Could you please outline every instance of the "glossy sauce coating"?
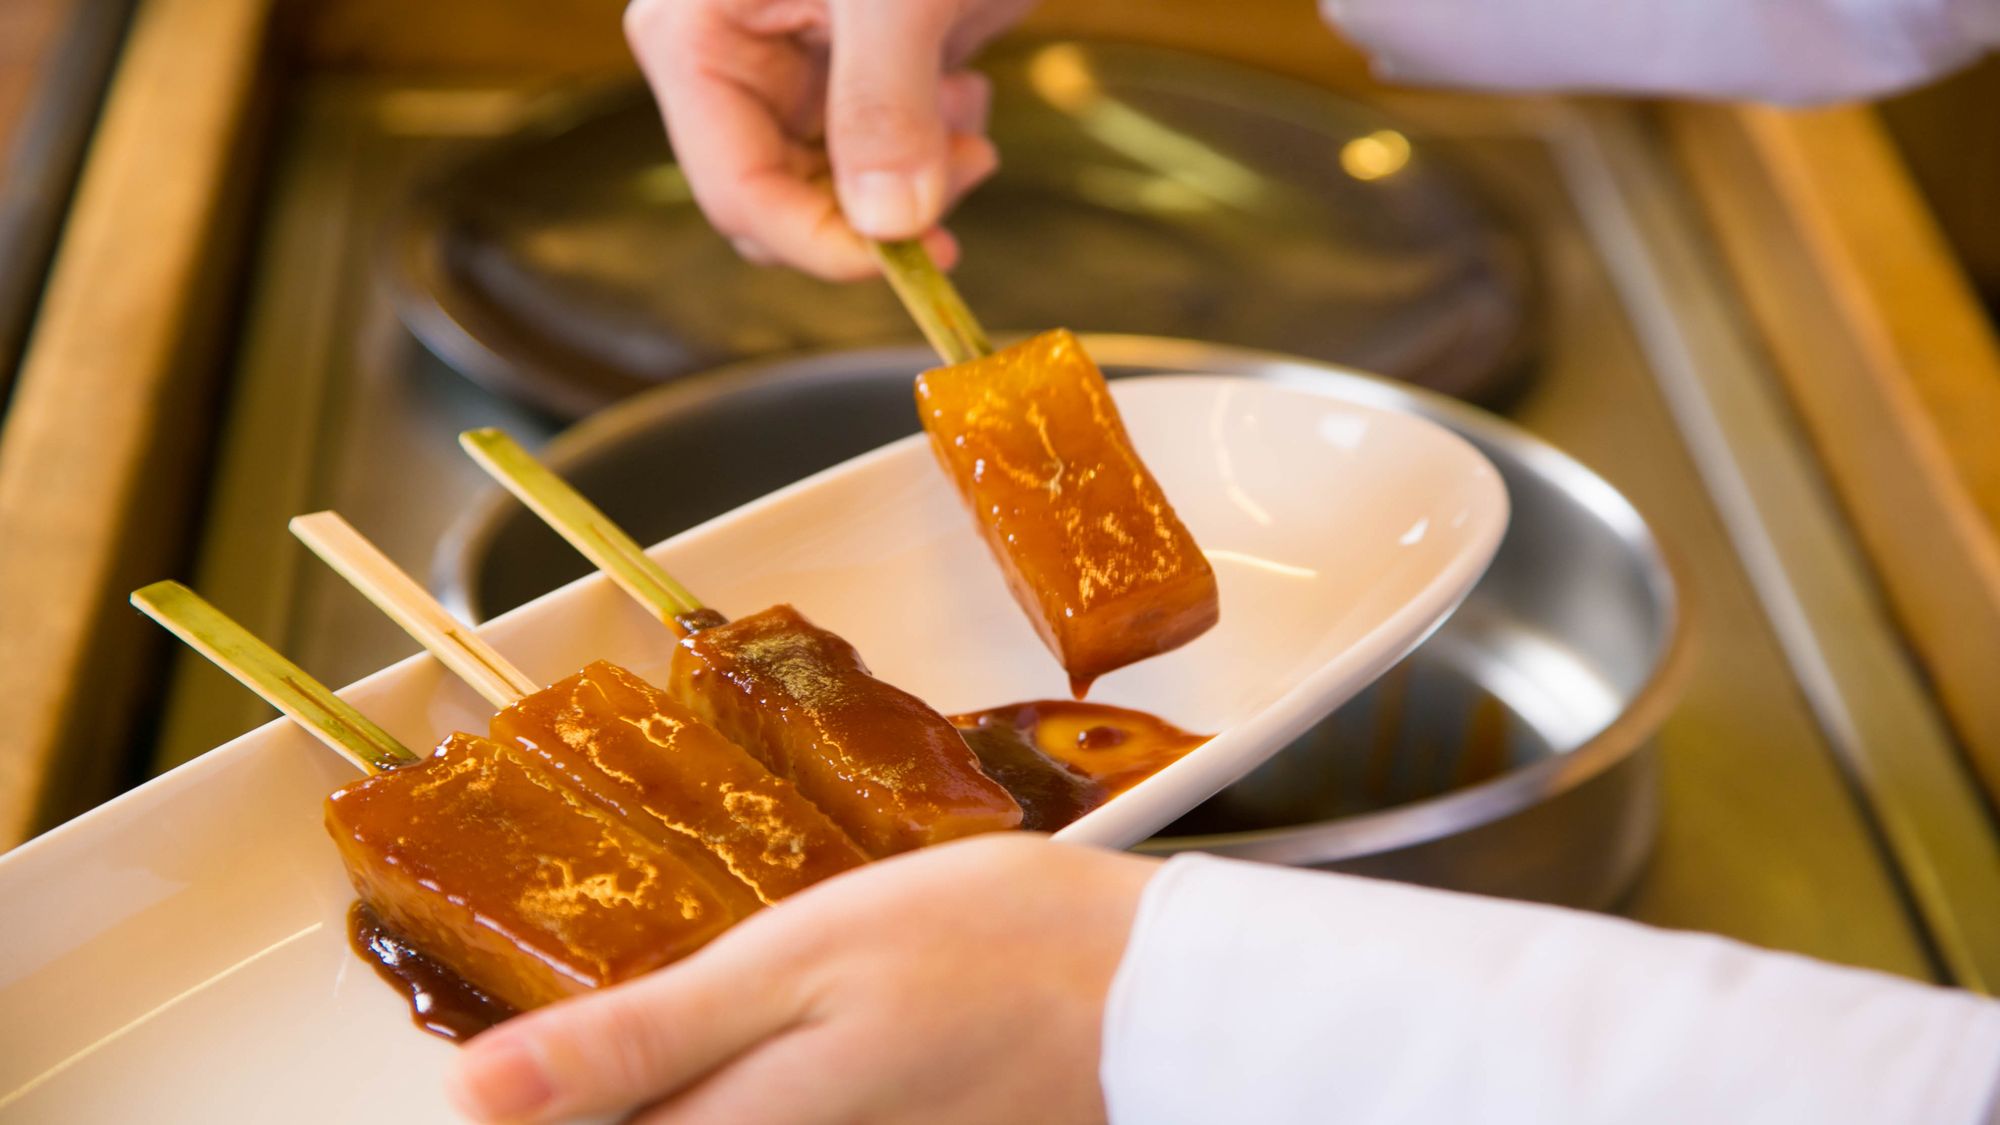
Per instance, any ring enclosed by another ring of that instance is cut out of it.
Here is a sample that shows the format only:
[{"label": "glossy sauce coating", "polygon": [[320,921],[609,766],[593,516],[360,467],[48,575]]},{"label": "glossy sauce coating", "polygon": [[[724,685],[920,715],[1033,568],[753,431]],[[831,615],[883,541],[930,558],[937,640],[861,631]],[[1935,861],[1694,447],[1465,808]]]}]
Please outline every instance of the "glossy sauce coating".
[{"label": "glossy sauce coating", "polygon": [[1219,615],[1217,585],[1210,565],[1134,449],[1101,374],[1072,334],[1057,329],[975,361],[925,372],[915,383],[919,413],[939,460],[965,500],[1019,603],[1068,672],[1078,699],[1097,676],[1187,643],[1214,625]]},{"label": "glossy sauce coating", "polygon": [[557,774],[641,831],[664,843],[693,840],[706,847],[767,904],[867,861],[868,857],[853,840],[795,788],[685,707],[632,673],[607,662],[597,662],[500,712],[491,723],[494,738],[517,744],[542,758]]},{"label": "glossy sauce coating", "polygon": [[872,676],[853,647],[837,635],[813,625],[790,606],[780,605],[685,637],[673,655],[668,688],[672,696],[795,785],[871,854],[878,857],[966,835],[1018,827],[1023,811],[1007,791],[981,772],[977,759],[951,724],[919,699]]},{"label": "glossy sauce coating", "polygon": [[368,904],[357,901],[349,911],[350,946],[380,977],[408,997],[413,1022],[422,1029],[449,1041],[462,1042],[518,1013],[515,1008],[484,993],[387,926]]},{"label": "glossy sauce coating", "polygon": [[1205,743],[1209,736],[1192,734],[1147,713],[1100,704],[1069,701],[1033,701],[959,715],[952,719],[994,774],[1007,785],[1028,812],[1024,826],[1050,832],[1074,820]]},{"label": "glossy sauce coating", "polygon": [[359,896],[396,932],[490,996],[521,1010],[633,977],[691,953],[761,905],[754,894],[727,873],[706,877],[669,850],[570,789],[540,760],[491,740],[456,733],[423,762],[366,778],[332,793],[325,805],[326,823]]}]

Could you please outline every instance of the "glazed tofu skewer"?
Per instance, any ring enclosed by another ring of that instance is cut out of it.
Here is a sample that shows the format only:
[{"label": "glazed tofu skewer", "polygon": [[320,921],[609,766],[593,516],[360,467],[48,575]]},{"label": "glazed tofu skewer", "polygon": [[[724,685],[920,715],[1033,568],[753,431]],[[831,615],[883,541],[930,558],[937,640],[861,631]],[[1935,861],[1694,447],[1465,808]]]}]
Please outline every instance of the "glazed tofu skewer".
[{"label": "glazed tofu skewer", "polygon": [[[506,1007],[527,1008],[638,975],[692,952],[741,916],[725,894],[617,817],[567,790],[543,763],[517,749],[468,734],[455,734],[423,759],[187,588],[158,582],[134,593],[133,603],[370,774],[334,792],[325,802],[325,823],[364,907],[422,952]],[[356,928],[374,921],[357,912]]]},{"label": "glazed tofu skewer", "polygon": [[[544,689],[465,624],[456,620],[414,580],[336,513],[321,512],[291,521],[297,537],[499,710],[490,725],[493,739],[535,756],[572,788],[729,892],[735,908],[745,913],[868,860],[845,832],[793,786],[664,692],[623,668],[600,660]],[[739,882],[754,898],[734,893]]]},{"label": "glazed tofu skewer", "polygon": [[872,855],[881,856],[957,837],[1019,826],[1023,811],[1007,791],[981,771],[978,760],[949,721],[914,696],[872,676],[854,647],[784,604],[732,621],[703,606],[595,507],[499,430],[475,430],[460,437],[472,457],[681,638],[673,654],[667,689],[678,700],[796,785]]},{"label": "glazed tofu skewer", "polygon": [[481,637],[458,620],[337,513],[327,511],[296,517],[289,522],[289,529],[323,561],[428,651],[496,708],[507,708],[541,687]]},{"label": "glazed tofu skewer", "polygon": [[150,584],[130,594],[131,603],[365,773],[369,774],[417,763],[421,758],[374,722],[186,586],[172,580]]},{"label": "glazed tofu skewer", "polygon": [[1016,601],[1069,674],[1073,694],[1081,699],[1096,677],[1185,644],[1210,629],[1219,618],[1218,586],[1212,567],[1134,448],[1103,376],[1072,333],[1055,329],[983,358],[925,372],[916,379],[916,405],[937,459],[972,514]]},{"label": "glazed tofu skewer", "polygon": [[1072,333],[1050,331],[996,353],[955,289],[917,242],[897,242],[874,247],[885,276],[947,366],[922,373],[915,382],[918,411],[939,462],[969,508],[1017,602],[1068,673],[1078,699],[1101,674],[1183,645],[1211,628],[1219,618],[1218,588],[1210,565],[1132,445],[1101,373]]},{"label": "glazed tofu skewer", "polygon": [[637,542],[597,507],[553,473],[503,431],[489,428],[463,432],[458,441],[471,458],[638,603],[645,607],[679,637],[725,620],[720,614],[703,606],[687,588],[647,556]]}]

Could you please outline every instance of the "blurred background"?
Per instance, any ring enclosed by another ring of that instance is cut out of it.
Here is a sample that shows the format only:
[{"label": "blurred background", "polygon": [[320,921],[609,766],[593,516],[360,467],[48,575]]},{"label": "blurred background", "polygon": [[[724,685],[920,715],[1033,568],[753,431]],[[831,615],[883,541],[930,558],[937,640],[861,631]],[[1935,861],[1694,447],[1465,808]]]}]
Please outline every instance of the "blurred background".
[{"label": "blurred background", "polygon": [[[1102,334],[1113,373],[1209,369],[1270,378],[1357,367],[1426,393],[1413,401],[1505,458],[1519,513],[1501,564],[1459,622],[1268,772],[1214,802],[1176,831],[1230,839],[1297,830],[1283,858],[1583,905],[1978,989],[2000,982],[2000,691],[2000,132],[2000,62],[1879,104],[1814,109],[1453,93],[1388,86],[1302,2],[1076,0],[1047,5],[988,56],[1004,170],[958,216],[968,299],[1001,335],[1058,324]],[[125,591],[159,577],[183,577],[323,679],[344,683],[414,649],[299,552],[283,527],[290,514],[336,506],[468,616],[488,617],[582,572],[457,454],[454,433],[499,424],[532,441],[646,540],[663,536],[916,427],[906,402],[915,335],[879,286],[836,288],[738,262],[698,217],[624,48],[616,0],[5,0],[0,9],[0,597],[0,850],[265,722],[268,710],[129,611]],[[1411,808],[1487,777],[1462,768],[1475,755],[1512,771],[1586,750],[1621,762],[1616,789],[1553,790],[1418,848],[1315,854],[1341,817]]]}]

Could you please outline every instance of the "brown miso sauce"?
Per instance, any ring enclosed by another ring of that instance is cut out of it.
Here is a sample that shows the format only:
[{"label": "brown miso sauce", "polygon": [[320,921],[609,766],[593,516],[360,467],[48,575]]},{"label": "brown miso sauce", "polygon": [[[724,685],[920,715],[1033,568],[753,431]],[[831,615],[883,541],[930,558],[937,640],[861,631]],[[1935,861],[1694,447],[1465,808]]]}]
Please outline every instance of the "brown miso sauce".
[{"label": "brown miso sauce", "polygon": [[1090,727],[1078,733],[1075,744],[1079,750],[1103,750],[1126,743],[1132,736],[1130,731],[1112,726],[1105,725]]},{"label": "brown miso sauce", "polygon": [[960,733],[978,758],[981,769],[1011,795],[1023,809],[1022,830],[1048,832],[1068,824],[1102,804],[1110,795],[1102,785],[1042,752],[1034,744],[1029,733],[1005,724],[971,726],[958,722]]},{"label": "brown miso sauce", "polygon": [[1049,832],[1073,821],[1206,742],[1210,736],[1192,734],[1144,712],[1088,702],[1049,700],[1020,703],[954,716],[951,720],[978,756],[983,769],[1012,794],[1024,810],[1023,828]]},{"label": "brown miso sauce", "polygon": [[413,1024],[446,1040],[461,1043],[518,1013],[513,1007],[484,993],[444,965],[430,958],[386,925],[367,904],[357,901],[349,911],[350,944],[358,956],[373,967],[379,976],[408,998]]}]

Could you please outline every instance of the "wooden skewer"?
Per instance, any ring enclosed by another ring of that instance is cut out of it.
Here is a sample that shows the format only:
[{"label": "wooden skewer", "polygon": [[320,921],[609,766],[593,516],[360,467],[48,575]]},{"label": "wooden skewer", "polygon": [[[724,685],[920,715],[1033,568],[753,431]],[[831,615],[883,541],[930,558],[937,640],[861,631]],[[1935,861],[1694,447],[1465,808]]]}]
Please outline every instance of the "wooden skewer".
[{"label": "wooden skewer", "polygon": [[888,282],[934,349],[949,364],[958,364],[991,354],[993,350],[985,332],[948,278],[935,264],[918,240],[870,241],[871,248]]},{"label": "wooden skewer", "polygon": [[460,444],[485,471],[514,494],[541,519],[671,629],[681,636],[721,620],[657,563],[618,525],[504,432],[487,427],[461,433]]},{"label": "wooden skewer", "polygon": [[504,708],[541,687],[476,633],[456,619],[423,588],[337,513],[326,511],[294,518],[289,525],[294,535],[429,651],[497,708]]},{"label": "wooden skewer", "polygon": [[[615,522],[500,429],[484,428],[462,432],[459,444],[490,475],[637,601],[680,636],[722,620],[658,564]],[[948,363],[964,362],[993,353],[988,337],[954,287],[917,240],[869,242],[888,281],[935,350]]]},{"label": "wooden skewer", "polygon": [[132,593],[130,602],[364,771],[372,773],[418,762],[420,757],[331,691],[186,586],[164,580],[144,587]]}]

